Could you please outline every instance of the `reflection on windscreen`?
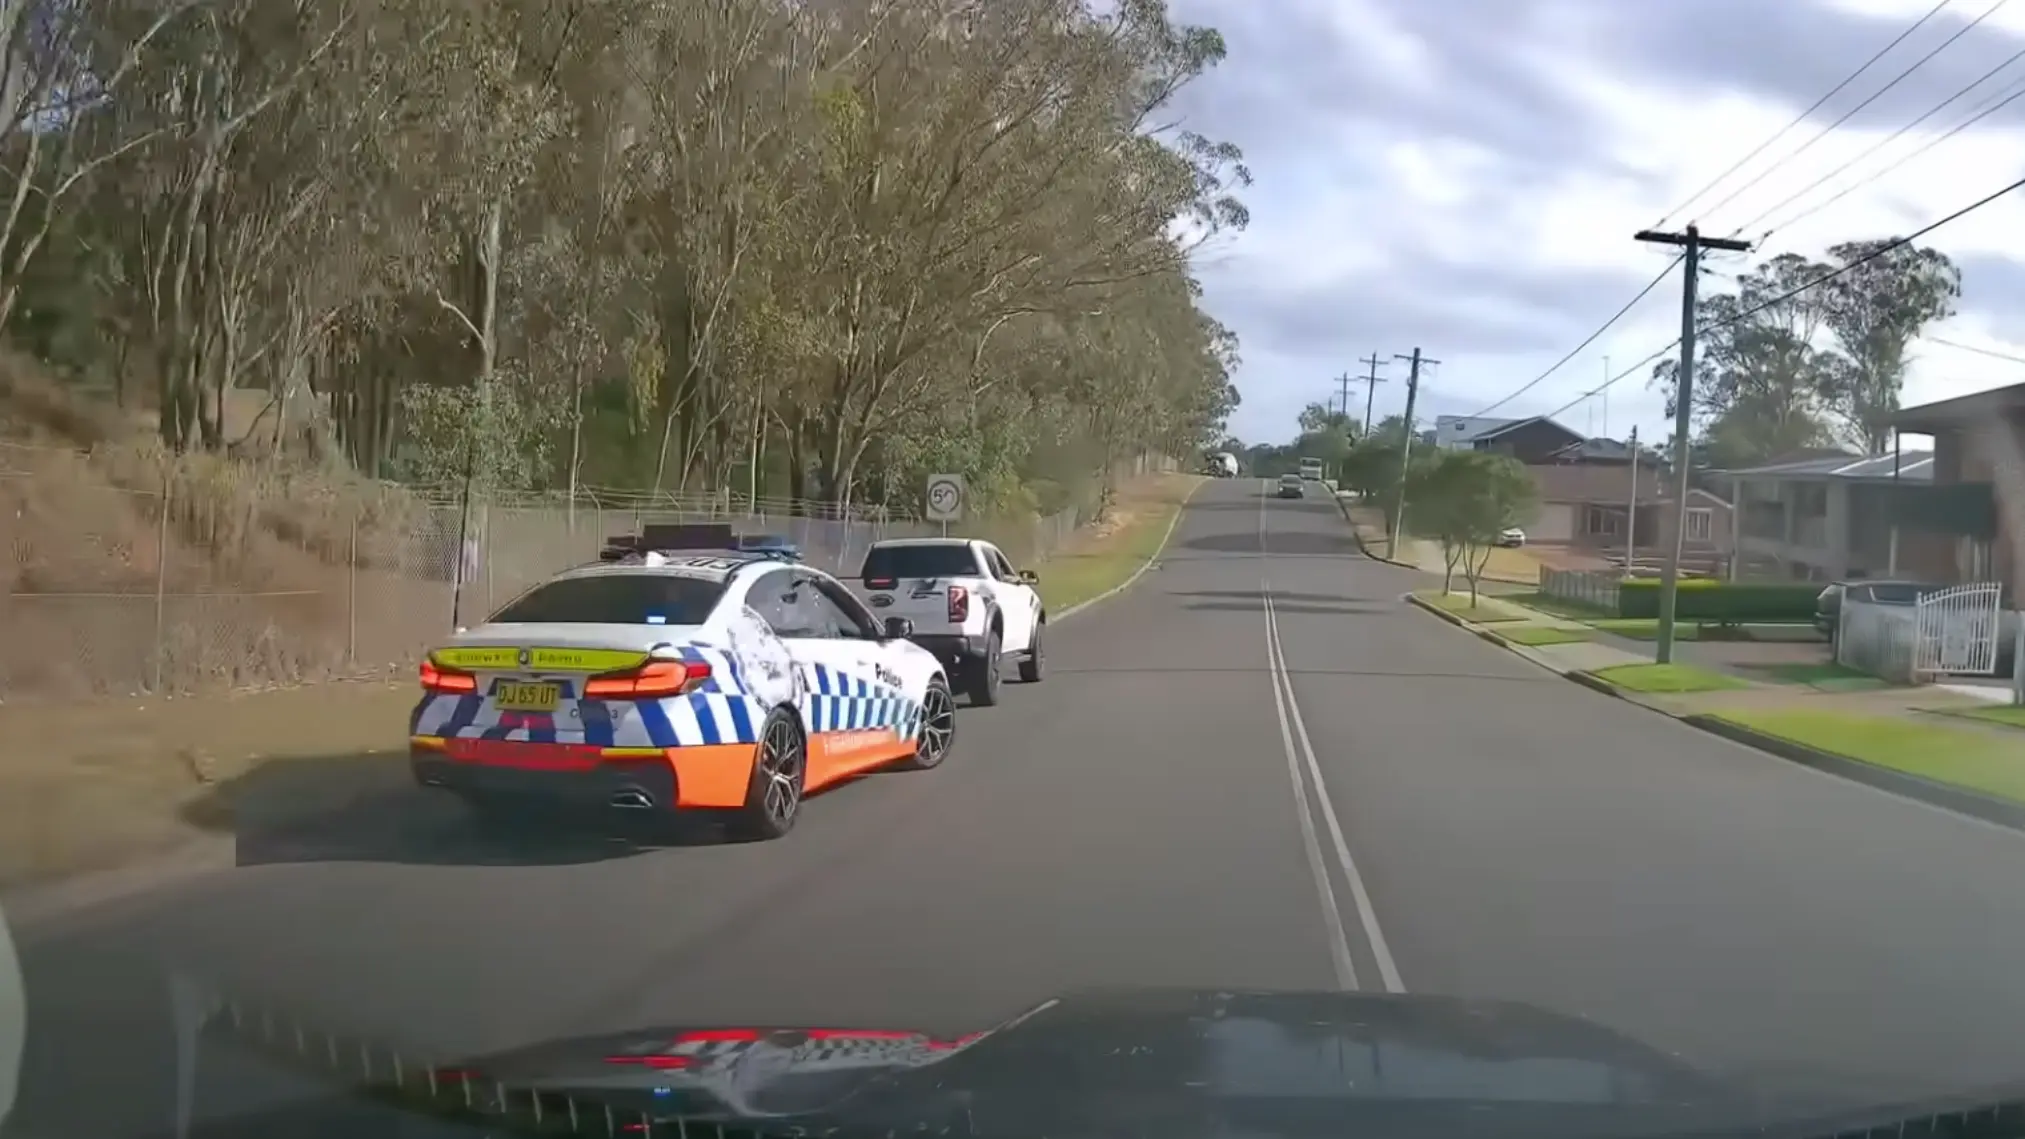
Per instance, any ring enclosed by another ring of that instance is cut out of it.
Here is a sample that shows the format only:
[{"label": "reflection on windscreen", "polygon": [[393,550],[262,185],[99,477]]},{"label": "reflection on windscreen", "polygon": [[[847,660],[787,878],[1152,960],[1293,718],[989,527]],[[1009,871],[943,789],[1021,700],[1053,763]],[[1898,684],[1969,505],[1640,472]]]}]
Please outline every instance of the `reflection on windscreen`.
[{"label": "reflection on windscreen", "polygon": [[1346,1088],[1355,1089],[1362,1098],[1447,1100],[1460,1097],[1490,1101],[1561,1103],[1607,1103],[1648,1094],[1648,1088],[1624,1086],[1631,1078],[1607,1065],[1573,1057],[1468,1055],[1447,1048],[1423,1047],[1377,1036],[1367,1039],[1326,1028],[1308,1036],[1271,1020],[1231,1018],[1215,1020],[1206,1030],[1215,1084],[1237,1096],[1319,1098],[1343,1095]]},{"label": "reflection on windscreen", "polygon": [[638,574],[608,574],[556,580],[538,587],[505,606],[491,620],[497,623],[579,623],[649,625],[695,625],[705,622],[726,589],[722,582],[702,578],[646,573]]},{"label": "reflection on windscreen", "polygon": [[976,561],[968,547],[955,545],[877,547],[869,552],[860,574],[865,579],[971,576],[978,573]]}]

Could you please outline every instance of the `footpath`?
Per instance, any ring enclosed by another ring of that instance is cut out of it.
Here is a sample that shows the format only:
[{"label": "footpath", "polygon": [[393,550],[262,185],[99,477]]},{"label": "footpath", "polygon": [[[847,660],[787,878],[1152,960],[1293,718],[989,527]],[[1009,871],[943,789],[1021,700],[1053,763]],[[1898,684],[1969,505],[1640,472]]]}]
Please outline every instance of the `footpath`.
[{"label": "footpath", "polygon": [[[2025,708],[2010,706],[2007,689],[1957,685],[1900,686],[1836,665],[1825,644],[1800,644],[1766,629],[1771,644],[1677,642],[1674,663],[1655,664],[1651,645],[1611,630],[1629,622],[1575,612],[1534,592],[1515,592],[1517,573],[1498,579],[1485,574],[1494,584],[1473,601],[1464,585],[1444,594],[1438,583],[1409,597],[1421,610],[1590,688],[1726,738],[1800,763],[2002,825],[2025,830]],[[1402,542],[1399,560],[1380,558],[1382,525],[1345,503],[1345,514],[1369,556],[1440,576],[1444,569],[1438,547],[1429,555],[1426,541]],[[1681,629],[1691,639],[1697,630],[1690,624]]]}]

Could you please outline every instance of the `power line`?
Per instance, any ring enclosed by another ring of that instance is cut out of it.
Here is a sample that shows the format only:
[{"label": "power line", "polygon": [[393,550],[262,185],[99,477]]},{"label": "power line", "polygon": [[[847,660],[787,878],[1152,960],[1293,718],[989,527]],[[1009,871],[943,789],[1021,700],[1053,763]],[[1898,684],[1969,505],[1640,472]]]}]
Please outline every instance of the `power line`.
[{"label": "power line", "polygon": [[1803,123],[1818,110],[1949,5],[1954,0],[1941,0],[1935,6],[1804,111],[1655,222],[1650,228],[1658,229],[1745,166],[1771,146]]},{"label": "power line", "polygon": [[1592,344],[1627,314],[1666,279],[1684,258],[1684,254],[1674,258],[1628,302],[1604,323],[1543,373],[1477,413],[1475,417],[1485,416],[1522,395],[1550,377]]},{"label": "power line", "polygon": [[1781,166],[1793,160],[1866,108],[2008,4],[2011,0],[1995,0],[1991,7],[1916,61],[1867,98],[1811,137],[1799,147],[1703,211],[1713,213],[1762,182]]},{"label": "power line", "polygon": [[[1771,299],[1720,320],[1697,326],[1697,335],[1727,327],[1812,289],[1909,244],[2025,186],[2025,179],[2019,179],[1988,195],[1939,219],[1904,237],[1896,238],[1865,255]],[[1599,387],[1586,392],[1544,416],[1550,418],[1560,415],[1674,351],[1681,341],[1677,338],[1612,377]]]},{"label": "power line", "polygon": [[1816,214],[1842,200],[1852,193],[1878,181],[2025,95],[2025,78],[2021,78],[2009,87],[1988,97],[1971,116],[1944,133],[1821,202],[1775,224],[1767,231],[1768,235],[1791,226]]},{"label": "power line", "polygon": [[1862,256],[1803,284],[1697,331],[1710,331],[1731,325],[1839,277],[1864,264],[1882,257],[2025,186],[2025,179],[2020,179],[1906,236],[1893,239]]},{"label": "power line", "polygon": [[1930,118],[2025,57],[2025,49],[2021,49],[1994,68],[1897,130],[1880,142],[1860,152],[1848,160],[1739,226],[1736,232],[1741,233],[1780,211],[1871,156],[1888,147]]},{"label": "power line", "polygon": [[1922,338],[1926,342],[1933,343],[1963,351],[2013,363],[2025,364],[2025,356],[2002,352],[1996,350],[1974,346],[1935,336],[1927,336]]}]

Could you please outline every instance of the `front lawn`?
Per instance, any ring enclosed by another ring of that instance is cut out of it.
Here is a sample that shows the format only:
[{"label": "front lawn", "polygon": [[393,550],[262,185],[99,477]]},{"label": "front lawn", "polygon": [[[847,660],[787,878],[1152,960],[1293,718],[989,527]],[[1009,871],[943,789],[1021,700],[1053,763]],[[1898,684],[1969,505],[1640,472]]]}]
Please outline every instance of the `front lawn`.
[{"label": "front lawn", "polygon": [[1689,665],[1677,664],[1638,663],[1612,666],[1596,670],[1590,674],[1615,687],[1642,694],[1682,694],[1743,689],[1750,686],[1734,677]]},{"label": "front lawn", "polygon": [[2012,742],[1995,733],[1908,718],[1881,716],[1853,716],[1815,709],[1774,709],[1723,713],[1717,718],[1827,753],[2014,800],[2025,801],[2025,741]]}]

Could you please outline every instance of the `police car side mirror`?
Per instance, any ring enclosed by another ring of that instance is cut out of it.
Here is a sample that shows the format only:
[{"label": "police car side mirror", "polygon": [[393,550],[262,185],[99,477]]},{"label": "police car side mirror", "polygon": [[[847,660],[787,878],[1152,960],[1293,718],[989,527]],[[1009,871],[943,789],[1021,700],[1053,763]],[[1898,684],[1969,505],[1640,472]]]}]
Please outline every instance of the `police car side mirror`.
[{"label": "police car side mirror", "polygon": [[1019,579],[1023,584],[1032,585],[1037,585],[1040,580],[1036,571],[1030,570],[1021,570],[1018,575]]},{"label": "police car side mirror", "polygon": [[886,638],[890,640],[901,640],[912,636],[915,631],[914,623],[910,619],[903,617],[887,617],[882,624]]}]

